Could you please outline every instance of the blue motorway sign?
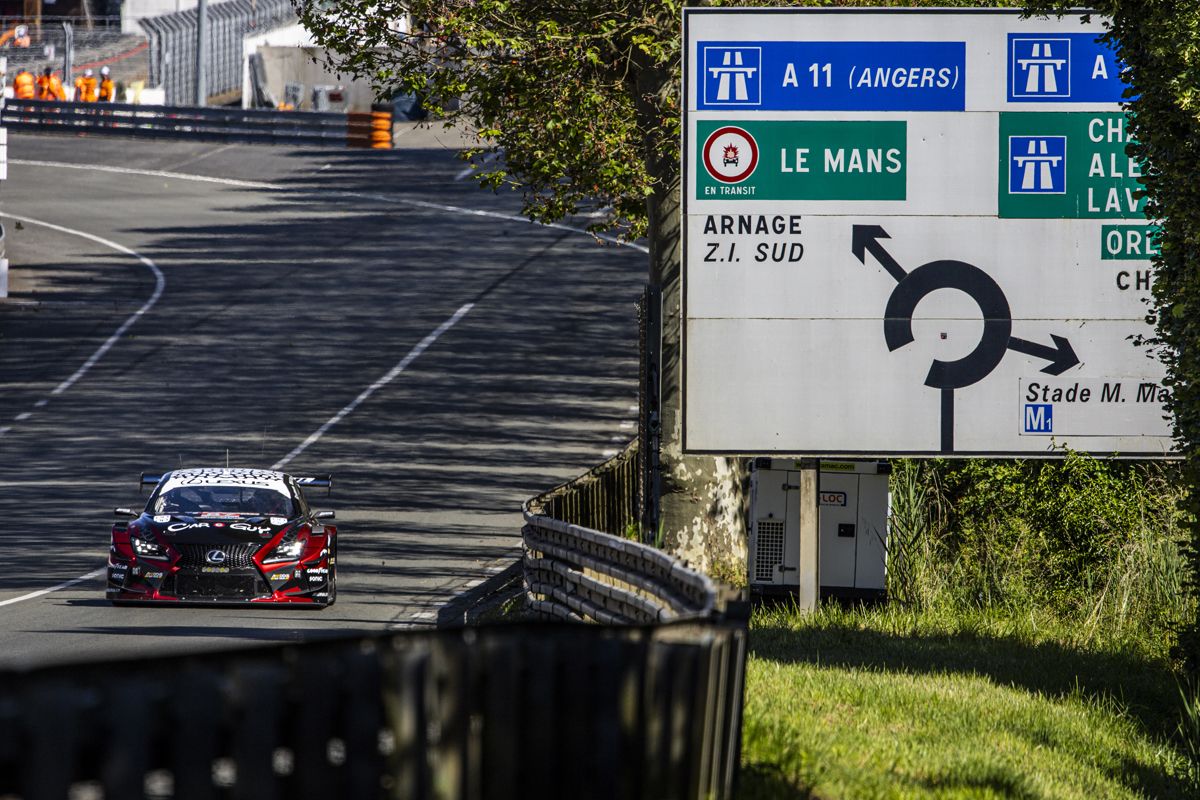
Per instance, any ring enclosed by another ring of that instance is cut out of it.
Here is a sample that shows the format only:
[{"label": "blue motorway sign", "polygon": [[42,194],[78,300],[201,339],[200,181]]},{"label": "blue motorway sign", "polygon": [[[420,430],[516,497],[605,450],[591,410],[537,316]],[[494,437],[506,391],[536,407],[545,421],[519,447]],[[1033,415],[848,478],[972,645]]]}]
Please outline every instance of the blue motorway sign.
[{"label": "blue motorway sign", "polygon": [[1015,103],[1119,103],[1126,88],[1120,77],[1121,65],[1114,52],[1093,33],[1008,33],[1008,66],[1007,101]]},{"label": "blue motorway sign", "polygon": [[1063,136],[1010,136],[1009,141],[1009,194],[1066,194],[1066,152],[1067,138]]},{"label": "blue motorway sign", "polygon": [[781,41],[739,42],[703,41],[697,42],[697,109],[743,109],[773,111],[965,111],[965,69],[966,46],[964,42],[871,41],[867,42],[785,42]]}]

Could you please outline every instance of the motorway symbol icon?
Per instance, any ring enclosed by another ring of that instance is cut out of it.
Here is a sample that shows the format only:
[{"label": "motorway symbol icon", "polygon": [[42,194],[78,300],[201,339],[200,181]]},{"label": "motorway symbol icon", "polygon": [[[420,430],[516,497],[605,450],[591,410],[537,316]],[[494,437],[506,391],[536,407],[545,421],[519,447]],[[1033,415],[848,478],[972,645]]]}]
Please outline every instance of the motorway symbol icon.
[{"label": "motorway symbol icon", "polygon": [[1014,98],[1071,98],[1070,76],[1070,38],[1040,37],[1036,38],[1014,37],[1010,40],[1012,67],[1010,71],[1012,84],[1011,91]]},{"label": "motorway symbol icon", "polygon": [[1009,194],[1066,194],[1066,136],[1010,136],[1009,141]]},{"label": "motorway symbol icon", "polygon": [[726,47],[710,46],[704,48],[704,98],[706,103],[733,106],[757,106],[761,104],[761,47]]},{"label": "motorway symbol icon", "polygon": [[1050,362],[1040,370],[1051,375],[1058,375],[1080,362],[1068,340],[1051,334],[1052,347],[1012,336],[1012,312],[1003,291],[993,278],[980,268],[962,261],[940,260],[926,263],[908,273],[887,251],[880,241],[891,236],[879,225],[854,225],[852,232],[852,253],[865,265],[868,250],[897,283],[888,300],[884,316],[884,337],[889,351],[894,351],[914,341],[912,323],[917,304],[930,294],[941,289],[956,289],[969,295],[979,307],[983,318],[983,334],[978,344],[968,355],[954,361],[934,359],[925,380],[925,385],[941,391],[942,428],[941,447],[944,452],[953,452],[953,390],[970,386],[986,378],[1001,362],[1008,349]]}]

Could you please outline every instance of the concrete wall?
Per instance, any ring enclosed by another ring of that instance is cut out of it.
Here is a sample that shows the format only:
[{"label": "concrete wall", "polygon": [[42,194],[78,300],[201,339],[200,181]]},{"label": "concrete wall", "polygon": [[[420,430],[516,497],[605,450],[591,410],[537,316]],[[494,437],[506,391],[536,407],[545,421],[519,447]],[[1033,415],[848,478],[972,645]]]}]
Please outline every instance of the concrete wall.
[{"label": "concrete wall", "polygon": [[300,107],[305,110],[311,108],[311,92],[314,85],[342,85],[347,99],[347,111],[368,111],[375,98],[369,82],[329,71],[321,62],[325,51],[314,44],[310,34],[298,24],[245,39],[243,50],[243,107],[248,107],[252,96],[248,64],[249,55],[256,51],[262,54],[266,70],[268,87],[277,102],[283,102],[285,84],[291,82],[304,84],[303,100]]}]

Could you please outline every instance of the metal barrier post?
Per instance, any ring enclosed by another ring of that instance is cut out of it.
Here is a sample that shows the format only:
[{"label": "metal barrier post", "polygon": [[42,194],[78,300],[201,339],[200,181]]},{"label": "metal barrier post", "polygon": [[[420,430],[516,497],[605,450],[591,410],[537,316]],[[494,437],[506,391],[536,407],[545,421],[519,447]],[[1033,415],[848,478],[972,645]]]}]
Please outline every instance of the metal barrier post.
[{"label": "metal barrier post", "polygon": [[71,73],[72,75],[74,48],[74,35],[73,26],[68,22],[62,22],[64,32],[63,73],[62,81],[64,90],[72,86]]},{"label": "metal barrier post", "polygon": [[195,102],[197,106],[205,106],[207,101],[206,64],[208,53],[207,0],[198,0],[197,10],[195,76]]}]

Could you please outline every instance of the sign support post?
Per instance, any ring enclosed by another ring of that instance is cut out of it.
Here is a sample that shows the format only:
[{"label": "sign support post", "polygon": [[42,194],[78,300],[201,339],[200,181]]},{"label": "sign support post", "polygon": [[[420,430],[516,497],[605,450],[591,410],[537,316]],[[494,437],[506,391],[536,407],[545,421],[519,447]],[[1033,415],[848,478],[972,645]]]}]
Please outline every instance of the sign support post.
[{"label": "sign support post", "polygon": [[811,612],[817,609],[820,598],[819,497],[820,465],[818,460],[806,459],[801,462],[799,490],[799,587],[796,601],[801,610]]}]

